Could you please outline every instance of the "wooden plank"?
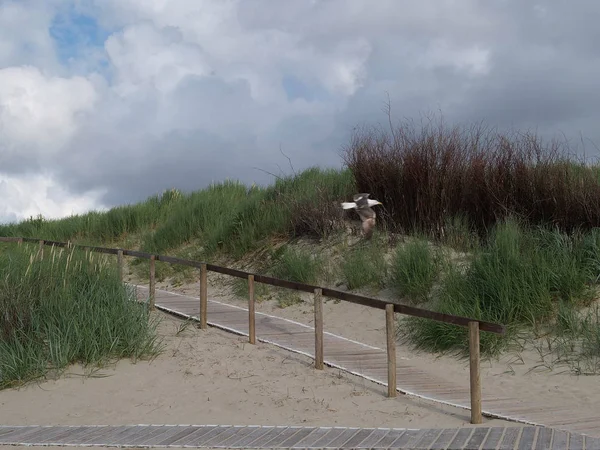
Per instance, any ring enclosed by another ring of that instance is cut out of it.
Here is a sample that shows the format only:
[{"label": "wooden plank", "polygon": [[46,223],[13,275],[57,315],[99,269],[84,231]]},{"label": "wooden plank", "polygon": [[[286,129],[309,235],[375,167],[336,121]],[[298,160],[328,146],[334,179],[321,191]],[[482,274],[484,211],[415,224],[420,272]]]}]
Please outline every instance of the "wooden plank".
[{"label": "wooden plank", "polygon": [[395,339],[396,341],[395,328],[394,305],[389,303],[386,307],[386,328],[387,350],[387,375],[388,397],[396,397],[396,388],[397,384],[396,379],[396,354]]},{"label": "wooden plank", "polygon": [[433,449],[437,450],[446,449],[459,430],[460,429],[444,429],[441,433],[429,448],[433,450]]},{"label": "wooden plank", "polygon": [[[236,442],[256,431],[259,427],[232,427],[220,434],[219,446],[224,448],[235,445]],[[188,445],[190,441],[187,439],[179,443],[182,445]]]},{"label": "wooden plank", "polygon": [[198,430],[194,427],[182,427],[179,431],[161,440],[157,445],[163,446],[167,446],[173,444],[178,441],[187,437],[193,433]]},{"label": "wooden plank", "polygon": [[323,359],[324,355],[323,334],[323,316],[322,307],[323,303],[322,300],[321,289],[317,288],[314,292],[314,303],[315,337],[315,368],[321,371],[324,367],[324,363]]},{"label": "wooden plank", "polygon": [[227,445],[231,448],[251,448],[250,444],[264,435],[270,430],[265,427],[256,427],[252,432],[245,435],[240,439],[231,442]]},{"label": "wooden plank", "polygon": [[165,426],[155,426],[148,432],[143,435],[137,435],[132,438],[132,445],[142,446],[149,445],[162,435],[166,434],[172,428]]},{"label": "wooden plank", "polygon": [[297,442],[293,447],[296,448],[300,447],[301,448],[307,448],[313,446],[313,444],[332,430],[333,428],[322,427],[324,428],[317,428],[303,439]]},{"label": "wooden plank", "polygon": [[150,264],[149,287],[149,296],[150,300],[149,305],[150,310],[155,310],[155,287],[156,283],[155,274],[155,255],[151,255],[150,260]]},{"label": "wooden plank", "polygon": [[200,273],[200,304],[199,308],[200,314],[200,329],[206,329],[208,325],[207,324],[207,265],[202,263]]},{"label": "wooden plank", "polygon": [[[148,425],[146,426],[138,426],[134,427],[131,431],[121,435],[121,438],[114,443],[115,445],[120,444],[129,444],[147,435],[151,431],[156,427]],[[90,442],[96,444],[102,444],[107,442],[102,440],[102,435],[99,435]]]},{"label": "wooden plank", "polygon": [[587,436],[585,436],[585,449],[588,450],[600,450],[600,438],[595,438]]},{"label": "wooden plank", "polygon": [[412,444],[413,447],[419,449],[424,448],[429,449],[438,438],[444,430],[441,429],[426,429],[423,433],[421,437]]},{"label": "wooden plank", "polygon": [[356,437],[360,430],[359,428],[347,428],[327,444],[326,445],[327,447],[340,448],[347,448],[347,442]]},{"label": "wooden plank", "polygon": [[491,428],[483,427],[481,428],[476,428],[468,441],[467,440],[466,448],[479,448],[486,438]]},{"label": "wooden plank", "polygon": [[389,445],[392,448],[401,448],[412,449],[417,441],[422,438],[426,431],[427,430],[413,429],[409,429]]},{"label": "wooden plank", "polygon": [[178,433],[182,428],[175,426],[165,426],[160,428],[162,428],[164,432],[154,434],[153,436],[146,440],[144,440],[143,444],[138,445],[151,446],[157,446],[161,445],[160,443],[167,440],[172,436]]},{"label": "wooden plank", "polygon": [[547,450],[551,448],[552,434],[553,430],[549,428],[540,428],[536,442],[535,449],[538,450]]},{"label": "wooden plank", "polygon": [[568,448],[569,435],[566,431],[562,430],[554,430],[552,442],[552,449],[555,450],[561,449],[564,450]]},{"label": "wooden plank", "polygon": [[95,427],[84,426],[77,428],[71,428],[71,432],[70,432],[61,440],[61,444],[72,444],[77,443],[77,441],[90,432],[94,431]]},{"label": "wooden plank", "polygon": [[518,442],[521,430],[520,428],[506,428],[503,438],[498,448],[500,450],[504,450],[513,449],[516,443]]},{"label": "wooden plank", "polygon": [[469,350],[470,372],[470,387],[471,393],[470,397],[471,401],[471,424],[482,424],[482,418],[481,391],[480,368],[480,347],[479,326],[478,322],[472,322],[469,322],[468,335],[469,333]]},{"label": "wooden plank", "polygon": [[570,434],[569,437],[569,450],[583,450],[583,437],[582,435],[574,434]]},{"label": "wooden plank", "polygon": [[292,448],[296,446],[300,442],[308,436],[315,431],[316,428],[302,428],[296,433],[279,444],[279,448]]},{"label": "wooden plank", "polygon": [[59,429],[57,433],[52,433],[51,439],[45,439],[47,438],[41,439],[40,445],[41,444],[59,442],[71,433],[72,431],[71,427],[58,427]]},{"label": "wooden plank", "polygon": [[339,446],[334,443],[334,440],[344,433],[348,429],[344,427],[335,427],[337,428],[332,428],[325,434],[318,439],[312,442],[310,446],[318,448],[327,447],[335,447]]},{"label": "wooden plank", "polygon": [[374,429],[361,429],[352,437],[343,444],[347,448],[356,448],[362,446],[364,441],[373,433]]},{"label": "wooden plank", "polygon": [[[43,436],[37,441],[41,445],[51,443],[60,435],[66,431],[68,427],[60,426],[52,427],[52,429],[47,429]],[[97,428],[102,428],[101,426]],[[87,435],[86,438],[87,441]]]},{"label": "wooden plank", "polygon": [[406,430],[387,430],[385,434],[377,443],[373,445],[373,447],[380,448],[388,448],[396,441],[403,436],[406,432]]},{"label": "wooden plank", "polygon": [[[293,439],[295,435],[299,433],[302,427],[288,427],[281,433],[276,437],[265,444],[269,447],[274,448],[278,448],[282,447],[282,443]],[[219,444],[222,448],[223,444],[224,443],[220,442]]]},{"label": "wooden plank", "polygon": [[[260,447],[265,446],[268,442],[276,437],[282,433],[287,427],[283,427],[279,428],[273,428],[267,429],[267,432],[260,435],[255,439],[249,443],[249,447]],[[206,446],[211,445],[207,441]]]},{"label": "wooden plank", "polygon": [[372,448],[379,447],[378,443],[389,433],[389,429],[375,429],[359,444],[364,448]]},{"label": "wooden plank", "polygon": [[133,436],[139,430],[139,426],[123,426],[119,427],[115,427],[112,431],[113,431],[104,443],[108,445],[115,445],[121,442],[125,441]]},{"label": "wooden plank", "polygon": [[454,448],[463,448],[466,444],[470,437],[474,429],[462,428],[457,433],[454,438],[451,442],[449,447]]},{"label": "wooden plank", "polygon": [[249,342],[254,345],[256,342],[255,321],[256,323],[255,314],[254,277],[253,275],[248,275],[248,287],[249,291],[248,306],[248,319],[249,323],[248,327],[249,331]]},{"label": "wooden plank", "polygon": [[6,440],[0,440],[0,442],[29,442],[34,441],[41,438],[40,436],[42,436],[50,430],[45,427],[23,427],[15,429],[13,433],[5,435]]}]

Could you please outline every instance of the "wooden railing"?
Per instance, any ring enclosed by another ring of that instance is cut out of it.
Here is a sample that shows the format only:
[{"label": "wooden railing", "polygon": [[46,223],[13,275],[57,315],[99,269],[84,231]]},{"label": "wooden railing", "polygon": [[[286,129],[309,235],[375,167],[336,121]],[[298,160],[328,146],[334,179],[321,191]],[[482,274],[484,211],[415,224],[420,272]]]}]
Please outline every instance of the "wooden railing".
[{"label": "wooden railing", "polygon": [[155,262],[159,261],[173,264],[177,264],[200,269],[200,309],[199,320],[201,329],[207,329],[207,271],[215,272],[239,278],[247,279],[249,291],[248,305],[249,317],[249,342],[254,345],[256,341],[255,323],[254,282],[310,293],[314,294],[315,343],[315,369],[324,368],[322,298],[324,296],[370,307],[385,310],[386,323],[388,372],[388,397],[396,397],[396,381],[395,313],[424,318],[468,328],[470,360],[470,381],[471,423],[478,424],[482,422],[480,367],[480,330],[501,335],[505,333],[505,326],[467,317],[441,313],[386,300],[354,294],[330,288],[285,280],[202,262],[132,250],[83,245],[31,238],[15,237],[0,237],[0,242],[38,243],[41,256],[45,246],[81,249],[101,253],[117,255],[120,276],[123,281],[123,256],[129,256],[150,260],[149,289],[149,307],[154,310],[155,300]]}]

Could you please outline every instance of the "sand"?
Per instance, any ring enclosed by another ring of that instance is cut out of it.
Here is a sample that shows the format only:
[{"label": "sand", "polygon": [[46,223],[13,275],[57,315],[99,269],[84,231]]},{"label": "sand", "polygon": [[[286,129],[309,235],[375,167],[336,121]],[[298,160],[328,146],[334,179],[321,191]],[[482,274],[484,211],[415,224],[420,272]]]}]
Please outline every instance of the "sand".
[{"label": "sand", "polygon": [[[0,423],[7,425],[41,424],[45,425],[180,424],[280,425],[435,428],[470,426],[468,410],[401,395],[394,399],[386,398],[386,388],[335,369],[315,370],[310,359],[267,344],[249,345],[246,338],[213,328],[206,330],[189,327],[178,333],[182,320],[157,311],[162,318],[159,330],[166,346],[165,352],[153,360],[134,363],[125,360],[96,372],[93,377],[84,377],[82,367],[73,366],[60,378],[0,392]],[[579,413],[591,412],[600,400],[597,377],[574,376],[560,368],[549,371],[529,371],[540,362],[534,350],[524,349],[515,361],[515,354],[506,355],[498,361],[482,362],[482,379],[484,392],[494,392],[498,395],[535,401],[551,396],[567,405],[577,404]],[[325,330],[385,349],[385,319],[384,312],[356,305],[328,300],[324,304]],[[397,344],[398,358],[409,360],[417,368],[444,374],[449,379],[468,377],[468,364],[450,357],[437,358],[427,354],[418,354],[401,344]],[[273,300],[257,303],[257,310],[312,325],[312,306],[307,302],[280,309]],[[243,306],[246,299],[234,297],[211,273],[209,298]],[[160,282],[158,287],[195,296],[199,290],[196,283],[175,287]],[[484,418],[483,426],[520,426],[515,422]]]},{"label": "sand", "polygon": [[[498,359],[482,360],[481,367],[482,390],[484,397],[508,398],[517,399],[522,403],[548,409],[548,414],[555,410],[555,417],[561,420],[566,414],[570,417],[596,417],[600,396],[598,375],[576,375],[565,365],[548,363],[549,357],[543,362],[539,352],[530,343],[523,348],[516,349],[504,354]],[[385,320],[384,311],[345,302],[328,299],[323,304],[324,330],[336,334],[384,349],[386,348]],[[397,342],[397,358],[409,361],[415,368],[431,373],[443,373],[444,378],[453,381],[466,380],[469,376],[468,360],[459,360],[452,356],[438,356],[415,351],[406,345]],[[309,295],[303,296],[305,302],[282,308],[273,300],[264,301],[256,305],[257,311],[291,319],[309,325],[313,325],[313,310]],[[223,284],[221,275],[210,273],[209,298],[240,306],[246,306],[247,299],[237,297]],[[198,288],[196,283],[173,287],[164,282],[157,287],[197,296]],[[600,437],[600,430],[592,435]]]},{"label": "sand", "polygon": [[[203,424],[398,427],[450,427],[469,426],[469,411],[404,396],[393,399],[386,398],[384,387],[333,369],[315,370],[310,359],[291,353],[268,344],[250,345],[241,337],[213,328],[204,331],[190,326],[177,336],[182,320],[157,312],[163,317],[160,332],[167,347],[163,354],[150,362],[140,361],[134,364],[125,360],[96,372],[94,378],[84,377],[82,368],[73,365],[60,379],[31,384],[21,388],[0,391],[0,423],[7,425],[42,424],[46,425],[127,424]],[[503,424],[501,420],[486,420],[486,424]]]}]

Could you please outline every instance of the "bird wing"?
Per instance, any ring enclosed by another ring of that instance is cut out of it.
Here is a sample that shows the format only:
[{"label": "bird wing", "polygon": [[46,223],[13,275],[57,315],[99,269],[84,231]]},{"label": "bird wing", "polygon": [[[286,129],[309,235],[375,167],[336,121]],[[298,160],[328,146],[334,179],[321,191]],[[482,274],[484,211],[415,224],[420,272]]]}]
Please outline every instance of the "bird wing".
[{"label": "bird wing", "polygon": [[370,194],[368,193],[361,193],[354,195],[353,199],[357,206],[359,208],[363,206],[368,206],[368,198]]}]

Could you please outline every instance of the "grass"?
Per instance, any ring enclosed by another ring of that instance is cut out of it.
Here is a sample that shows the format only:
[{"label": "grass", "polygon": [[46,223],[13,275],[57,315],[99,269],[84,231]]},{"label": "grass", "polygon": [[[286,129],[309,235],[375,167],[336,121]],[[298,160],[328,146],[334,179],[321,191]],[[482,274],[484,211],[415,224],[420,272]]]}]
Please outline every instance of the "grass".
[{"label": "grass", "polygon": [[382,239],[374,235],[371,241],[365,242],[361,242],[349,251],[341,264],[341,270],[342,276],[347,286],[351,290],[369,286],[376,288],[380,288],[384,287],[388,269],[384,256],[386,246]]},{"label": "grass", "polygon": [[[590,240],[570,238],[557,230],[527,229],[517,221],[507,220],[494,228],[487,243],[477,250],[471,263],[464,272],[452,265],[442,279],[440,290],[432,305],[433,309],[440,312],[460,315],[508,325],[508,335],[504,337],[483,332],[481,338],[482,354],[498,355],[521,330],[533,330],[541,324],[549,324],[558,317],[564,317],[567,312],[573,313],[589,304],[592,298],[586,282],[593,273],[590,269],[590,260],[583,257],[586,253],[586,246],[576,243]],[[468,342],[465,329],[442,323],[413,318],[409,318],[399,332],[402,339],[418,348],[432,351],[457,353],[466,356],[468,352]],[[588,333],[594,329],[588,326]]]},{"label": "grass", "polygon": [[[278,177],[269,187],[249,186],[228,180],[188,194],[172,189],[140,203],[58,220],[32,218],[17,224],[0,225],[0,236],[22,236],[112,246],[120,245],[197,260],[247,260],[276,243],[286,242],[260,270],[281,278],[313,284],[328,283],[335,276],[350,289],[391,287],[396,295],[442,312],[478,318],[508,325],[509,335],[505,339],[484,332],[481,338],[483,354],[499,354],[520,331],[546,329],[559,339],[552,348],[570,345],[584,349],[576,355],[592,355],[597,328],[592,317],[584,319],[578,312],[593,305],[600,273],[600,168],[570,157],[568,145],[556,141],[544,142],[532,133],[500,133],[480,125],[450,128],[432,121],[419,129],[407,121],[387,132],[376,128],[358,128],[343,152],[346,168],[339,170],[312,167],[292,176]],[[322,246],[331,236],[345,234],[348,216],[338,207],[341,201],[350,200],[355,192],[368,192],[384,204],[377,209],[378,230],[371,241],[360,241],[351,248],[338,243],[331,253]],[[401,327],[403,339],[423,350],[466,354],[466,329],[419,319],[410,319]],[[157,262],[157,280],[175,279],[178,283],[197,275],[195,271]],[[257,300],[276,294],[282,307],[300,300],[257,283]],[[147,278],[148,261],[132,259],[131,271]],[[390,248],[389,242],[402,234],[417,237],[406,245]],[[434,249],[444,245],[465,253],[448,258]],[[234,292],[247,297],[246,281],[234,281]],[[293,244],[299,237],[310,238],[311,246]],[[392,249],[391,262],[385,256]],[[322,255],[309,249],[324,250]]]},{"label": "grass", "polygon": [[441,262],[440,255],[433,251],[428,242],[422,239],[417,239],[397,247],[391,266],[390,284],[394,287],[397,293],[402,297],[406,297],[414,303],[418,303],[426,301],[435,281],[439,274],[441,267]]},{"label": "grass", "polygon": [[135,301],[133,293],[120,283],[116,269],[105,257],[73,250],[46,250],[42,261],[37,255],[37,248],[12,246],[3,246],[0,256],[0,271],[3,275],[0,284],[0,345],[0,388],[11,387],[60,372],[72,364],[81,362],[85,367],[99,366],[124,357],[135,359],[153,357],[162,349],[156,334],[157,321],[151,318],[144,305]]},{"label": "grass", "polygon": [[320,257],[311,253],[307,250],[300,248],[295,248],[288,246],[284,246],[276,258],[276,260],[271,269],[271,272],[274,277],[307,284],[313,284],[317,282],[323,267],[323,263]]}]

